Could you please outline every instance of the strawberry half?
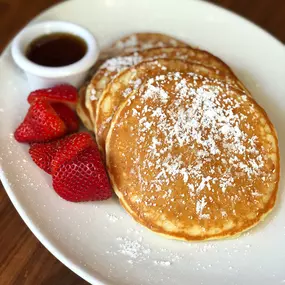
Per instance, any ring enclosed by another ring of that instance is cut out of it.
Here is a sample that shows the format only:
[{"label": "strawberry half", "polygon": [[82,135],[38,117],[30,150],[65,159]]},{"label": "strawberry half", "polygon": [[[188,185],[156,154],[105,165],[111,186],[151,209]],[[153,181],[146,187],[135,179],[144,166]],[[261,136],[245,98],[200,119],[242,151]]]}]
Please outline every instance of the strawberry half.
[{"label": "strawberry half", "polygon": [[31,157],[36,164],[47,173],[51,174],[51,162],[57,150],[58,145],[60,141],[61,140],[45,143],[35,143],[31,144],[29,151]]},{"label": "strawberry half", "polygon": [[79,120],[75,112],[66,105],[61,103],[51,103],[51,105],[54,109],[55,111],[64,122],[67,128],[68,133],[72,133],[78,131],[79,127]]},{"label": "strawberry half", "polygon": [[51,170],[52,174],[56,173],[58,168],[64,163],[68,161],[74,157],[81,151],[85,149],[90,146],[96,146],[95,142],[90,134],[86,132],[81,132],[83,133],[79,133],[73,134],[62,139],[60,144],[54,157],[52,160],[51,166]]},{"label": "strawberry half", "polygon": [[67,130],[65,124],[59,117],[55,111],[48,102],[39,100],[37,100],[31,105],[25,118],[23,122],[19,126],[16,130],[14,134],[15,139],[19,142],[42,142],[52,140],[60,137],[64,135]]},{"label": "strawberry half", "polygon": [[110,184],[99,153],[97,146],[93,145],[77,153],[77,155],[61,164],[57,170],[53,175],[53,186],[55,190],[63,199],[74,202],[78,202],[98,200],[104,200],[110,198],[112,195]]},{"label": "strawberry half", "polygon": [[78,96],[77,89],[70,85],[65,84],[61,85],[58,85],[54,87],[45,89],[41,89],[31,92],[27,99],[30,104],[38,100],[46,100],[50,102],[56,102],[67,103],[71,107],[75,108],[76,102],[77,104]]}]

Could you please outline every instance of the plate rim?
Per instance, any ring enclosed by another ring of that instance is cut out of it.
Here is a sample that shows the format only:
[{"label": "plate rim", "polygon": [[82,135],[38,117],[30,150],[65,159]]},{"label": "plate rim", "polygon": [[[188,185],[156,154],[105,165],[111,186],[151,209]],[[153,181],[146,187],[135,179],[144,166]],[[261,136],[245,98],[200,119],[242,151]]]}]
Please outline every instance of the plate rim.
[{"label": "plate rim", "polygon": [[[18,200],[3,170],[2,164],[0,159],[0,179],[7,194],[14,207],[29,229],[46,249],[56,258],[69,269],[89,283],[97,285],[113,285],[113,282],[99,274],[99,272],[95,275],[90,274],[88,271],[83,269],[79,264],[75,264],[67,255],[66,253],[62,253],[61,249],[51,240],[41,230],[36,224],[33,217],[27,213],[26,207]],[[187,0],[190,1],[196,2],[195,5],[201,5],[205,7],[210,6],[215,9],[220,10],[232,17],[234,17],[238,20],[244,22],[248,25],[254,26],[257,30],[267,36],[268,40],[273,41],[284,48],[284,56],[285,54],[285,45],[278,39],[268,31],[254,23],[254,22],[235,12],[227,9],[216,4],[204,1],[192,0]],[[47,12],[52,10],[56,10],[59,6],[74,5],[76,6],[75,2],[79,2],[81,0],[73,0],[55,4],[44,10],[29,21],[11,38],[0,54],[0,66],[1,66],[3,58],[8,51],[14,38],[27,26],[36,21]]]}]

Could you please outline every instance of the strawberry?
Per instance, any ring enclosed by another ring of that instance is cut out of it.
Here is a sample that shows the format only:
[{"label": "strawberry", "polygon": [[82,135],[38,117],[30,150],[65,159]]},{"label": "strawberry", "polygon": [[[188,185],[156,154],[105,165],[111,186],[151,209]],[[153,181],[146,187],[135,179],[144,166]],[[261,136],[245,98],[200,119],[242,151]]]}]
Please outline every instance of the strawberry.
[{"label": "strawberry", "polygon": [[97,200],[104,200],[110,198],[112,194],[108,178],[102,162],[99,151],[96,145],[94,145],[86,148],[79,152],[72,158],[62,163],[53,175],[53,185],[54,189],[60,196],[66,200],[74,202],[79,202]]},{"label": "strawberry", "polygon": [[55,154],[60,140],[56,140],[58,141],[54,141],[45,143],[34,143],[30,145],[30,147],[29,152],[34,162],[42,169],[46,172],[50,174],[51,174],[51,161]]},{"label": "strawberry", "polygon": [[63,120],[67,128],[68,133],[72,133],[78,131],[79,127],[79,121],[77,116],[75,112],[66,105],[61,103],[51,103],[51,105],[60,118]]},{"label": "strawberry", "polygon": [[73,134],[64,138],[61,142],[53,159],[52,160],[51,166],[52,174],[56,173],[57,169],[65,162],[71,159],[77,155],[77,153],[90,146],[96,146],[95,142],[90,134],[86,132],[81,132],[83,133],[79,133]]},{"label": "strawberry", "polygon": [[65,125],[63,121],[59,117],[55,111],[48,102],[39,100],[37,100],[31,105],[25,118],[23,122],[19,125],[14,134],[15,138],[18,142],[42,142],[47,141],[58,138],[64,135],[67,130]]},{"label": "strawberry", "polygon": [[30,104],[38,100],[46,100],[50,102],[60,102],[69,104],[71,107],[75,107],[78,98],[77,89],[71,85],[63,84],[51,88],[35,90],[36,91],[31,92],[27,99]]}]

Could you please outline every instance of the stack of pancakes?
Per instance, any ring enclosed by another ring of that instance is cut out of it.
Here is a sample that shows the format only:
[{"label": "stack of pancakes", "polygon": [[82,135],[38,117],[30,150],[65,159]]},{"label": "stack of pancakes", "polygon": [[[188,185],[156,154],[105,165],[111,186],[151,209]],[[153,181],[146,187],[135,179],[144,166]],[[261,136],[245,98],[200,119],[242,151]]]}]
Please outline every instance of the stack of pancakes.
[{"label": "stack of pancakes", "polygon": [[164,34],[133,34],[115,43],[104,55],[112,55],[97,70],[91,80],[81,88],[77,111],[85,126],[94,132],[99,147],[105,160],[113,188],[121,203],[133,218],[151,230],[169,237],[187,240],[201,240],[222,238],[237,235],[255,225],[266,216],[274,206],[279,183],[279,157],[277,137],[274,128],[265,112],[255,101],[249,92],[225,63],[208,52],[193,48]]}]

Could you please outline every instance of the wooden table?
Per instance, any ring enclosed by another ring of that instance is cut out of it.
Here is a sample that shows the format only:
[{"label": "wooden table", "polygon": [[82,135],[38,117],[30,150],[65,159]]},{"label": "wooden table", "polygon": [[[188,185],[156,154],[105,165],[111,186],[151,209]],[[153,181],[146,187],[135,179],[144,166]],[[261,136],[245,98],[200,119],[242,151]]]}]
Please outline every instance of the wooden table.
[{"label": "wooden table", "polygon": [[[82,285],[87,283],[68,269],[47,251],[33,235],[24,223],[14,208],[7,196],[1,184],[0,185],[0,285],[6,285],[15,284],[24,285],[36,285],[40,284],[53,285]],[[246,17],[271,33],[280,40],[285,43],[285,0],[211,0],[210,2],[216,3]],[[53,0],[0,0],[0,53],[15,33],[20,29],[31,19],[40,12],[59,1]]]}]

